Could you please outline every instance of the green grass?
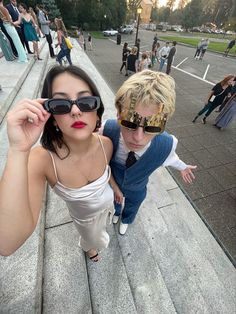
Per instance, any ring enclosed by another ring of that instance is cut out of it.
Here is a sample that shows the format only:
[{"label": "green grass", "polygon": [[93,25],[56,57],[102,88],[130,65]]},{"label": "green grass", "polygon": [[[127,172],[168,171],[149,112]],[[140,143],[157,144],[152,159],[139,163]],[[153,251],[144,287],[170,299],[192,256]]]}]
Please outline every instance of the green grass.
[{"label": "green grass", "polygon": [[[161,41],[162,40],[168,41],[172,41],[174,40],[178,42],[176,43],[182,43],[187,44],[191,46],[196,47],[200,39],[191,37],[190,38],[177,36],[160,36]],[[215,41],[213,40],[215,39],[211,38],[209,39],[210,43],[207,50],[219,52],[223,53],[225,50],[228,44],[228,42],[221,42]],[[236,56],[235,46],[230,52],[233,56]]]},{"label": "green grass", "polygon": [[90,32],[93,38],[98,39],[106,39],[109,37],[104,36],[102,32],[100,31],[93,31],[91,32]]}]

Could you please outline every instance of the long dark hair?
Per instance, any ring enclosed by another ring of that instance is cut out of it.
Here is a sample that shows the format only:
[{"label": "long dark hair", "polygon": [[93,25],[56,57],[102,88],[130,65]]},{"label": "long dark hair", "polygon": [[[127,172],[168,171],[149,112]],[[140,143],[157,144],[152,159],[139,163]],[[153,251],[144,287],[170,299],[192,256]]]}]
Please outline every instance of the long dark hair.
[{"label": "long dark hair", "polygon": [[[96,86],[87,73],[80,68],[72,65],[67,67],[57,65],[50,69],[45,78],[41,95],[42,98],[52,98],[52,85],[55,78],[59,75],[63,73],[67,73],[79,78],[87,83],[92,91],[92,95],[100,97],[100,95]],[[61,130],[56,130],[54,123],[54,117],[51,115],[44,127],[43,133],[40,141],[42,145],[45,149],[50,151],[56,153],[59,158],[62,159],[66,158],[69,154],[70,150],[68,146],[64,140]],[[97,116],[98,114],[99,119],[95,130],[101,126],[101,120],[104,110],[104,106],[101,99],[100,107],[97,111]],[[63,157],[59,156],[57,152],[57,147],[61,148],[64,144],[67,149],[68,153]]]}]

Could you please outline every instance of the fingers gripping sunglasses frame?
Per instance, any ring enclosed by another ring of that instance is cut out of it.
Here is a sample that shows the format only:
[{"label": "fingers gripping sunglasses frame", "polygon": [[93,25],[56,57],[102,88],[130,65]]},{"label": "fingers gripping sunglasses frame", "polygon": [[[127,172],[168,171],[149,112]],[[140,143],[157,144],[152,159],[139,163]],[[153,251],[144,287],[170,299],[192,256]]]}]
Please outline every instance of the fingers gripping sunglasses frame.
[{"label": "fingers gripping sunglasses frame", "polygon": [[165,126],[167,119],[167,114],[160,113],[147,117],[143,117],[136,112],[132,110],[129,110],[131,111],[121,113],[119,121],[120,125],[128,129],[135,131],[138,127],[142,127],[145,133],[152,134],[159,134],[163,132],[165,128]]},{"label": "fingers gripping sunglasses frame", "polygon": [[81,112],[90,112],[97,111],[100,107],[100,98],[96,96],[84,96],[86,97],[81,97],[75,100],[64,99],[54,98],[46,100],[43,106],[46,111],[54,115],[61,115],[65,114],[70,113],[73,105],[77,106]]}]

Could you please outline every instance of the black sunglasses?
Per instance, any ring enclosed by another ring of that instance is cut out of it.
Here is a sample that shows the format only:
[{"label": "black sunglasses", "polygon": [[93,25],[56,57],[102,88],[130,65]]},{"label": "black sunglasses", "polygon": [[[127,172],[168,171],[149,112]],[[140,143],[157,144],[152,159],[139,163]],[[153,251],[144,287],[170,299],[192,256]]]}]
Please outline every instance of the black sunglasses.
[{"label": "black sunglasses", "polygon": [[81,97],[76,100],[62,99],[49,99],[45,101],[43,106],[46,111],[54,115],[60,115],[70,113],[73,105],[75,104],[79,109],[82,112],[92,112],[98,110],[100,106],[100,98],[96,96],[84,96],[86,97]]}]

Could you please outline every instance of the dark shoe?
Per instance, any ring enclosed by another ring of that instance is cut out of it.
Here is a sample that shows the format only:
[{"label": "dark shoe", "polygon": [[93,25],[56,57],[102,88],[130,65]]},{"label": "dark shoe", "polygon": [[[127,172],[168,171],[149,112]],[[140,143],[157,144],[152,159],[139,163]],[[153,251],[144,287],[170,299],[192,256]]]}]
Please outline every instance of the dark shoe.
[{"label": "dark shoe", "polygon": [[42,58],[38,57],[37,56],[37,60],[44,60]]},{"label": "dark shoe", "polygon": [[197,115],[192,121],[192,123],[195,123],[198,117]]},{"label": "dark shoe", "polygon": [[128,74],[125,74],[125,76],[128,76]]},{"label": "dark shoe", "polygon": [[206,118],[205,116],[202,120],[202,123],[205,124],[206,124]]},{"label": "dark shoe", "polygon": [[28,54],[34,54],[34,52],[28,51]]},{"label": "dark shoe", "polygon": [[98,262],[99,261],[99,257],[98,252],[97,254],[93,255],[95,256],[89,257],[90,260],[94,262]]},{"label": "dark shoe", "polygon": [[220,130],[223,129],[215,124],[213,125],[218,129]]}]

